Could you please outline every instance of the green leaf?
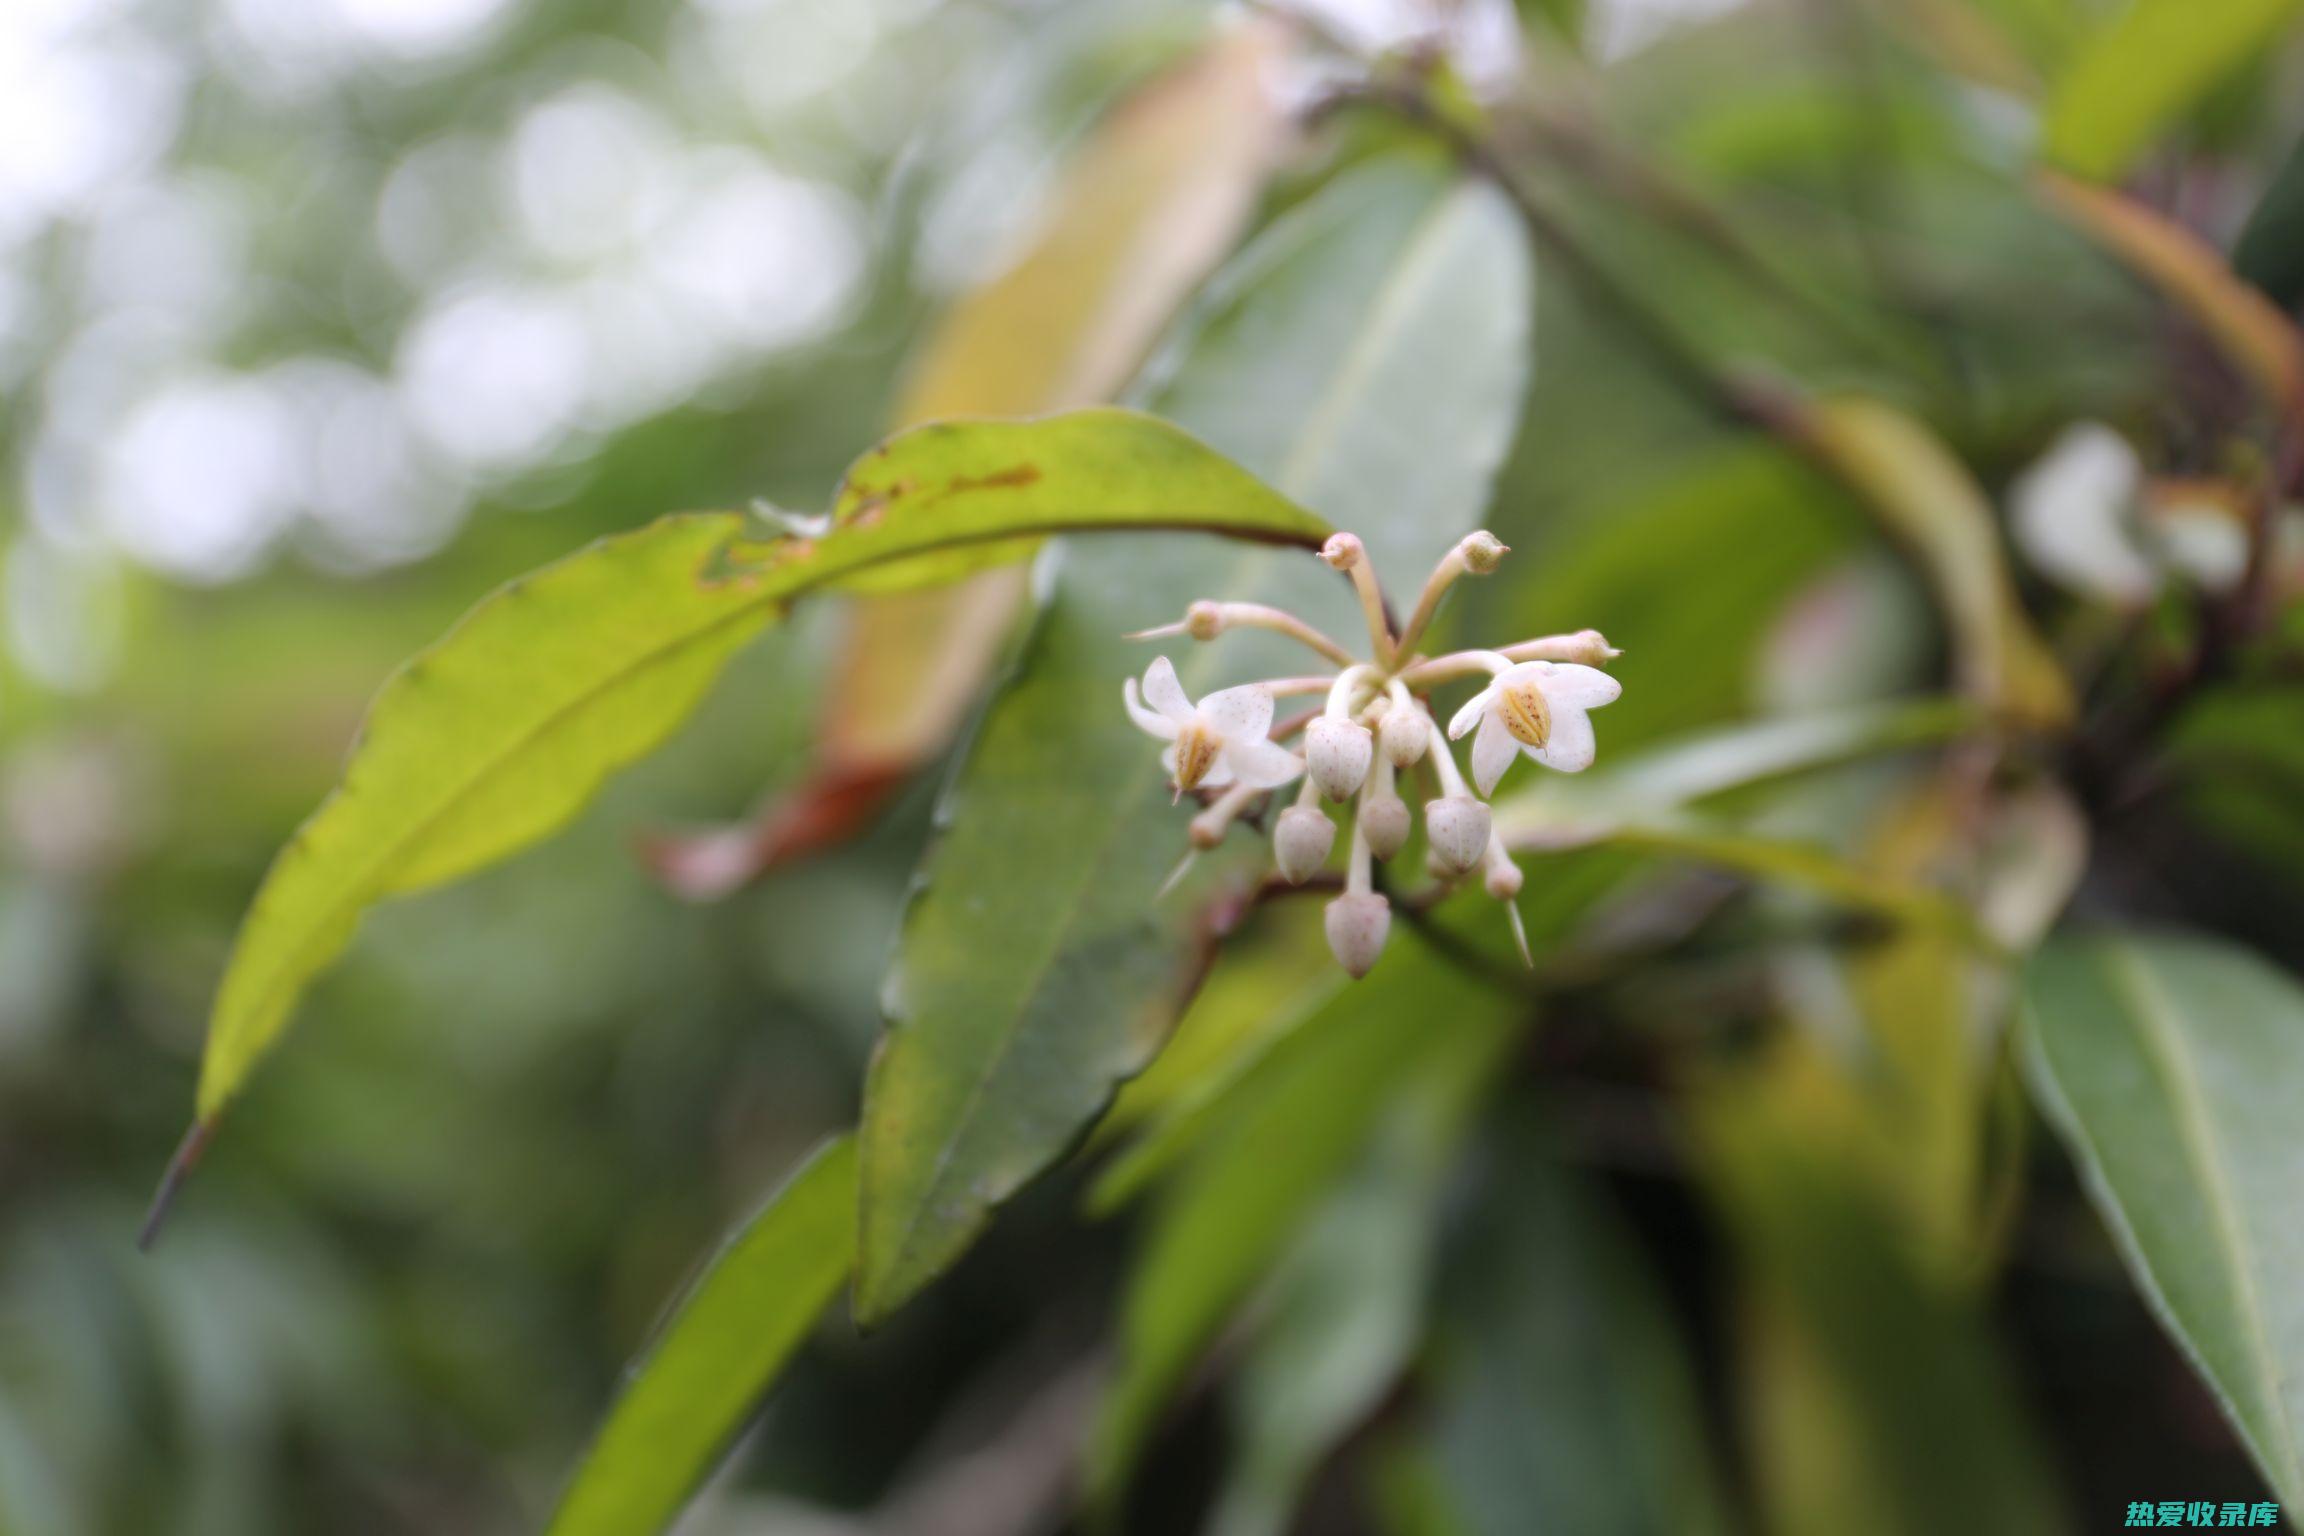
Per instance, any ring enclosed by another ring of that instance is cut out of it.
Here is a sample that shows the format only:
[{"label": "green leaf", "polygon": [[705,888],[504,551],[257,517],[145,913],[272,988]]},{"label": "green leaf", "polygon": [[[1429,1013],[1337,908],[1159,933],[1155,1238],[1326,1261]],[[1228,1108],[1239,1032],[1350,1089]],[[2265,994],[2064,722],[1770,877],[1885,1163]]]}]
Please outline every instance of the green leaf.
[{"label": "green leaf", "polygon": [[1659,747],[1573,778],[1548,776],[1495,804],[1495,832],[1516,850],[1547,853],[1601,845],[1662,854],[1716,865],[1757,879],[1789,883],[1859,909],[1984,940],[1961,908],[1923,885],[1874,870],[1821,845],[1752,831],[1691,808],[1704,801],[1846,763],[1945,742],[1974,727],[1975,712],[1955,700],[1925,699],[1728,728]]},{"label": "green leaf", "polygon": [[972,422],[920,427],[869,452],[850,469],[822,537],[747,541],[745,521],[731,514],[680,515],[601,542],[500,590],[393,678],[373,703],[340,788],[300,829],[272,867],[250,910],[215,1002],[198,1097],[199,1120],[211,1123],[282,1031],[307,983],[344,949],[368,905],[461,877],[533,844],[571,820],[612,772],[658,745],[698,704],[729,657],[801,595],[899,562],[913,581],[939,580],[975,546],[1015,534],[1106,528],[1184,528],[1273,543],[1317,545],[1328,530],[1319,521],[1177,428],[1132,411],[1089,410],[1027,422]]},{"label": "green leaf", "polygon": [[[1155,653],[1117,638],[1123,631],[1171,621],[1204,595],[1285,603],[1341,636],[1359,629],[1346,585],[1317,561],[1245,551],[1212,552],[1129,541],[1063,550],[1053,591],[1013,676],[992,703],[940,814],[947,831],[928,859],[888,986],[890,1023],[867,1081],[862,1144],[864,1209],[857,1308],[867,1322],[885,1315],[952,1263],[1000,1203],[1056,1158],[1159,1045],[1196,978],[1204,941],[1195,912],[1268,859],[1258,839],[1242,830],[1165,901],[1153,898],[1183,851],[1186,811],[1170,805],[1156,753],[1118,709],[1119,685]],[[1525,364],[1526,258],[1512,214],[1489,189],[1458,183],[1421,159],[1379,161],[1332,184],[1254,241],[1156,370],[1155,405],[1363,537],[1392,582],[1414,581],[1479,510],[1512,428]],[[1173,653],[1190,692],[1305,668],[1303,657],[1272,636],[1242,635]]]},{"label": "green leaf", "polygon": [[1285,1536],[1305,1487],[1322,1462],[1384,1399],[1417,1346],[1431,1267],[1431,1248],[1455,1145],[1453,1117],[1400,1115],[1382,1128],[1361,1164],[1315,1216],[1249,1309],[1258,1321],[1228,1398],[1235,1451],[1209,1527],[1210,1536]]},{"label": "green leaf", "polygon": [[1890,1536],[1925,1536],[1940,1531],[2019,1534],[2067,1529],[2037,1430],[1975,1294],[1931,1275],[1897,1212],[1851,1156],[1852,1139],[1869,1133],[1870,1104],[1822,1049],[1793,1036],[1760,1068],[1701,1084],[1691,1118],[1699,1169],[1738,1251],[1746,1311],[1739,1421],[1746,1424],[1767,1530],[1806,1536],[1858,1529]]},{"label": "green leaf", "polygon": [[1469,1536],[1512,1536],[1532,1529],[1669,1536],[1731,1529],[1684,1344],[1660,1289],[1629,1234],[1564,1165],[1544,1129],[1545,1105],[1520,1102],[1502,1128],[1474,1222],[1453,1250],[1440,1301],[1428,1452],[1449,1528]]},{"label": "green leaf", "polygon": [[2296,1169],[2304,1163],[2304,987],[2246,951],[2206,939],[2106,935],[2053,942],[2036,957],[2025,977],[2025,1046],[2030,1081],[2046,1113],[2061,1132],[2140,1289],[2218,1398],[2265,1476],[2292,1510],[2304,1499],[2304,1309],[2293,1280],[2304,1254],[2304,1208],[2297,1202]]},{"label": "green leaf", "polygon": [[2054,84],[2045,114],[2042,151],[2046,158],[2078,174],[2098,180],[2114,180],[2127,172],[2163,129],[2180,118],[2244,64],[2263,56],[2298,11],[2297,0],[2134,0],[2081,49]]},{"label": "green leaf", "polygon": [[635,1367],[574,1477],[549,1527],[550,1536],[639,1536],[667,1529],[733,1441],[788,1358],[808,1334],[850,1272],[854,1251],[854,1144],[842,1135],[820,1147],[720,1251],[662,1324],[656,1340]]},{"label": "green leaf", "polygon": [[2282,308],[2293,313],[2304,300],[2304,138],[2299,138],[2262,194],[2234,248],[2232,264],[2238,275],[2258,288]]},{"label": "green leaf", "polygon": [[1736,791],[1774,785],[1784,779],[1882,755],[1946,743],[1975,728],[1978,722],[1974,708],[1954,699],[1926,698],[1864,705],[1834,711],[1766,719],[1679,737],[1576,776],[1548,775],[1498,802],[1496,810],[1506,822],[1563,820],[1671,810]]},{"label": "green leaf", "polygon": [[1096,1497],[1117,1497],[1157,1415],[1226,1319],[1272,1267],[1388,1114],[1427,1121],[1421,1134],[1448,1143],[1516,1023],[1515,1003],[1397,932],[1384,964],[1338,997],[1240,1080],[1214,1111],[1193,1157],[1174,1175],[1129,1281],[1121,1322],[1121,1365],[1090,1451],[1089,1482]]}]

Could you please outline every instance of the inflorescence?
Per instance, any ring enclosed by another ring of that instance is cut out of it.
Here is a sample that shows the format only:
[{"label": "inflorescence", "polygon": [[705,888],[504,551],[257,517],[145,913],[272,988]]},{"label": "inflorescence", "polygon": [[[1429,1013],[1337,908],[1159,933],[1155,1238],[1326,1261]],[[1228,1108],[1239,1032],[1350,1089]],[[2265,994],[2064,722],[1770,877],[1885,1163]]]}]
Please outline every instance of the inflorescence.
[{"label": "inflorescence", "polygon": [[[1232,629],[1256,628],[1285,634],[1319,655],[1329,670],[1227,688],[1192,701],[1165,655],[1123,686],[1126,709],[1139,727],[1168,743],[1161,755],[1178,799],[1192,791],[1204,801],[1188,834],[1194,851],[1212,848],[1266,794],[1301,780],[1301,789],[1272,825],[1275,861],[1282,879],[1299,886],[1329,863],[1338,830],[1320,799],[1346,806],[1350,832],[1344,892],[1325,909],[1326,936],[1341,966],[1356,979],[1375,965],[1390,929],[1390,901],[1373,887],[1372,861],[1390,859],[1409,843],[1414,819],[1401,790],[1405,777],[1428,772],[1436,793],[1423,802],[1427,865],[1434,878],[1453,883],[1479,868],[1486,891],[1505,905],[1525,958],[1528,951],[1515,904],[1523,875],[1494,830],[1488,798],[1517,755],[1563,772],[1579,772],[1593,762],[1596,742],[1588,712],[1618,699],[1622,685],[1600,668],[1619,655],[1596,629],[1538,638],[1494,650],[1464,650],[1427,658],[1415,649],[1444,595],[1461,575],[1492,573],[1508,549],[1484,530],[1461,539],[1436,566],[1404,628],[1394,635],[1385,600],[1361,540],[1346,532],[1328,539],[1320,558],[1350,578],[1365,615],[1372,655],[1362,659],[1292,613],[1259,603],[1193,602],[1183,619],[1129,638],[1184,636],[1207,642]],[[1443,740],[1427,697],[1434,686],[1469,676],[1485,676],[1486,684],[1451,716]],[[1275,724],[1276,699],[1323,695],[1324,705]],[[1468,785],[1448,744],[1470,733]]]}]

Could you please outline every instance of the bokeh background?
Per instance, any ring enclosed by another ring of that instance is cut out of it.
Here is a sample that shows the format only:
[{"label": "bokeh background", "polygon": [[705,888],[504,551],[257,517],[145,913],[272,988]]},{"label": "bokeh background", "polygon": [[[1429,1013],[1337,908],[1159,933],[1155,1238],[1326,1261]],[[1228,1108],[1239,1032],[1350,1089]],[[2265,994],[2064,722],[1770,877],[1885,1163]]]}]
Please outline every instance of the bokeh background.
[{"label": "bokeh background", "polygon": [[[908,353],[950,299],[998,271],[1099,112],[1207,36],[1209,6],[1167,0],[7,0],[0,23],[0,1521],[8,1534],[514,1531],[534,1528],[666,1296],[807,1145],[852,1118],[892,927],[928,823],[929,772],[853,845],[708,905],[677,900],[633,853],[654,830],[724,820],[804,771],[837,616],[815,612],[742,660],[700,720],[560,839],[495,873],[379,913],[230,1122],[154,1256],[131,1250],[143,1204],[186,1119],[208,1002],[239,916],[274,849],[324,792],[379,681],[492,585],[596,536],[683,506],[820,505],[848,459],[882,432]],[[1626,136],[1774,230],[1775,258],[1828,273],[1841,321],[1887,314],[1935,347],[1947,436],[1998,490],[2079,419],[2150,420],[2172,393],[2164,317],[2112,263],[2040,214],[2021,185],[2028,110],[1833,1],[1598,0],[1523,7],[1530,33]],[[1924,669],[1933,644],[1922,600],[1833,508],[1715,533],[1692,483],[1751,507],[1788,493],[1769,467],[1742,461],[1571,285],[1545,285],[1530,423],[1497,500],[1610,634],[1634,647],[1672,630],[1697,662],[1611,712],[1622,744],[1766,703],[1831,696],[1845,673]],[[873,1339],[830,1328],[795,1369],[696,1529],[781,1535],[1031,1529],[1062,1468],[1126,1233],[1079,1223],[1063,1179],[1033,1194],[947,1285]],[[2084,1508],[2173,1486],[2262,1496],[2215,1411],[2147,1320],[2066,1174],[2054,1169],[2002,1311]],[[1603,1082],[1575,1155],[1616,1183],[1705,1354],[1722,1324],[1702,1300],[1716,1245],[1648,1144],[1639,1075],[1571,1031],[1554,1069]],[[1829,384],[1867,375],[1803,319],[1679,271],[1685,253],[1642,244],[1605,194],[1583,205],[1602,250],[1717,345]],[[2188,133],[2226,169],[2188,184],[2199,224],[2229,233],[2295,127],[2287,57],[2264,58]],[[2292,948],[2273,884],[2228,874],[2203,900],[2235,931]],[[1446,7],[1334,0],[1331,23],[1372,48],[1423,34]],[[1213,1429],[1189,1416],[1168,1445],[1145,1530],[1188,1528],[1156,1502],[1206,1475]],[[1454,7],[1464,71],[1514,69],[1508,7]],[[2105,7],[2010,1],[1985,8],[2043,54]],[[1833,642],[1773,669],[1763,630],[1785,613]],[[1612,534],[1646,516],[1682,560],[1657,572]],[[1330,1497],[1308,1530],[1366,1530],[1355,1500]],[[2267,837],[2286,824],[2238,797],[2222,809]],[[2083,552],[2065,587],[2115,581]]]}]

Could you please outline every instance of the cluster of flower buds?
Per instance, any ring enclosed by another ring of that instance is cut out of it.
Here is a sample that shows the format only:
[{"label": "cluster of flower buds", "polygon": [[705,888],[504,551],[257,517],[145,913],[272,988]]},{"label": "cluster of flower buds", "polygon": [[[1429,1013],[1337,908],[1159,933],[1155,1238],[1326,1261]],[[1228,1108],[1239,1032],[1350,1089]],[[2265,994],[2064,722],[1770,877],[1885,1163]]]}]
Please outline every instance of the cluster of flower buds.
[{"label": "cluster of flower buds", "polygon": [[[1317,674],[1264,680],[1190,699],[1165,655],[1123,686],[1126,709],[1140,728],[1167,743],[1161,756],[1178,798],[1191,791],[1204,802],[1189,826],[1193,850],[1212,848],[1271,792],[1302,781],[1294,799],[1271,823],[1275,860],[1282,879],[1298,886],[1323,871],[1334,854],[1339,826],[1322,800],[1341,806],[1350,826],[1343,891],[1325,910],[1327,938],[1340,964],[1356,979],[1374,966],[1389,935],[1391,904],[1374,886],[1373,862],[1391,859],[1410,843],[1415,821],[1402,785],[1420,784],[1428,873],[1451,884],[1479,870],[1486,892],[1504,904],[1524,955],[1528,953],[1515,902],[1523,874],[1493,829],[1488,798],[1517,755],[1568,773],[1592,763],[1596,744],[1588,711],[1616,700],[1621,684],[1600,668],[1619,654],[1595,629],[1538,638],[1502,648],[1422,656],[1416,646],[1446,593],[1459,576],[1492,572],[1507,550],[1492,534],[1480,531],[1463,539],[1437,564],[1406,624],[1397,632],[1361,540],[1339,532],[1321,550],[1321,559],[1350,578],[1366,618],[1372,655],[1362,659],[1295,615],[1261,604],[1203,601],[1192,604],[1183,619],[1130,638],[1184,636],[1207,642],[1232,629],[1263,629],[1290,636],[1320,656],[1328,669]],[[1443,741],[1428,698],[1434,687],[1467,677],[1484,678],[1484,685],[1453,713]],[[1317,695],[1322,704],[1274,724],[1278,698]],[[1449,744],[1471,734],[1469,784]]]}]

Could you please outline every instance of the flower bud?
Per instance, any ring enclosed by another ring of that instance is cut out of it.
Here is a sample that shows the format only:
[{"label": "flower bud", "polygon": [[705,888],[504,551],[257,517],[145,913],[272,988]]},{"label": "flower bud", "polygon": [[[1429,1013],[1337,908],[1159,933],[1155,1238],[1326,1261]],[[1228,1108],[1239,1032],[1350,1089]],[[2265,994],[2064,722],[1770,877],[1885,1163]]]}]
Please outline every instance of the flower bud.
[{"label": "flower bud", "polygon": [[1338,572],[1348,572],[1360,563],[1365,552],[1363,543],[1355,534],[1340,531],[1329,538],[1320,551],[1320,558]]},{"label": "flower bud", "polygon": [[1464,874],[1480,861],[1492,832],[1490,806],[1470,796],[1458,794],[1429,801],[1425,809],[1425,822],[1428,841],[1436,861],[1451,874]]},{"label": "flower bud", "polygon": [[1274,834],[1275,859],[1280,873],[1291,885],[1300,885],[1324,866],[1333,848],[1335,837],[1335,823],[1323,812],[1313,805],[1294,805],[1283,811],[1277,821]]},{"label": "flower bud", "polygon": [[1359,826],[1375,858],[1388,860],[1406,844],[1411,828],[1411,817],[1408,806],[1396,794],[1364,800],[1359,811]]},{"label": "flower bud", "polygon": [[1334,955],[1349,975],[1358,980],[1374,966],[1386,943],[1390,921],[1389,903],[1384,896],[1372,893],[1344,894],[1326,907],[1324,917],[1327,938]]},{"label": "flower bud", "polygon": [[1564,659],[1583,665],[1599,667],[1622,655],[1622,651],[1609,645],[1601,631],[1587,628],[1571,636],[1571,654]]},{"label": "flower bud", "polygon": [[1305,737],[1307,771],[1312,780],[1329,799],[1340,802],[1349,799],[1363,784],[1372,762],[1374,742],[1369,729],[1339,716],[1320,716],[1309,723]]},{"label": "flower bud", "polygon": [[1429,745],[1429,728],[1421,711],[1405,708],[1394,708],[1385,715],[1379,727],[1378,741],[1386,757],[1395,769],[1406,769],[1422,758]]},{"label": "flower bud", "polygon": [[1201,600],[1189,604],[1183,628],[1193,640],[1206,641],[1216,638],[1225,627],[1225,616],[1221,605],[1213,601]]},{"label": "flower bud", "polygon": [[1488,531],[1480,530],[1465,537],[1458,546],[1466,569],[1473,574],[1490,574],[1497,569],[1509,548]]},{"label": "flower bud", "polygon": [[1500,855],[1490,860],[1485,878],[1485,886],[1489,896],[1502,901],[1509,901],[1516,897],[1522,888],[1524,879],[1521,869],[1507,856]]}]

